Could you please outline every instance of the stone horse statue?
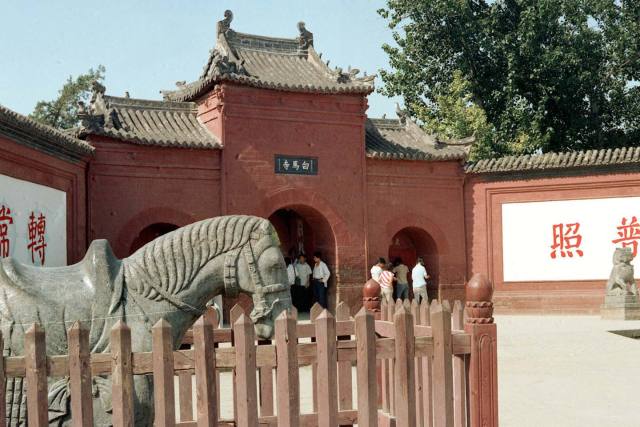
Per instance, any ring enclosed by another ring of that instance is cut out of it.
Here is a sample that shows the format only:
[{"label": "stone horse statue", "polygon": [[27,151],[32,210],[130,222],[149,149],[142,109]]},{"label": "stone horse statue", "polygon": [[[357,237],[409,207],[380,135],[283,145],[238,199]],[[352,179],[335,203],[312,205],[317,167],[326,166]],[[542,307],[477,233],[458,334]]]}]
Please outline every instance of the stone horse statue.
[{"label": "stone horse statue", "polygon": [[[10,258],[2,260],[0,271],[0,326],[5,342],[5,355],[23,355],[25,331],[36,321],[45,328],[47,355],[67,354],[66,330],[78,319],[89,328],[91,353],[109,352],[110,328],[119,320],[125,321],[131,329],[133,352],[147,352],[152,350],[151,328],[162,317],[172,325],[174,348],[178,348],[185,332],[205,310],[208,301],[220,294],[233,297],[242,292],[252,296],[254,308],[250,315],[259,337],[268,338],[272,335],[274,320],[281,311],[292,306],[285,265],[275,230],[267,220],[250,216],[224,216],[197,222],[160,237],[146,245],[129,257],[121,260],[116,258],[106,240],[95,240],[82,261],[72,266],[55,268],[37,268],[23,265]],[[53,426],[71,426],[70,397],[67,379],[49,382],[49,423]],[[20,378],[8,378],[6,384],[7,424],[11,426],[27,425],[25,385]],[[153,425],[153,396],[152,377],[137,375],[134,379],[135,395],[135,426],[149,426]],[[111,385],[108,377],[93,377],[94,426],[111,426]]]}]

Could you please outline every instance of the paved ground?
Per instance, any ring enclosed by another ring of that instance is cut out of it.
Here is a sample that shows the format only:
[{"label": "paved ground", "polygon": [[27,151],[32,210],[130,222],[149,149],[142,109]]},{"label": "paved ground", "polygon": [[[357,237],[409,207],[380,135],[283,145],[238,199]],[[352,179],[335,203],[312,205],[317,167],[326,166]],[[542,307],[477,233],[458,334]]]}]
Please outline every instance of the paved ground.
[{"label": "paved ground", "polygon": [[601,426],[634,427],[640,426],[640,409],[637,398],[640,388],[640,341],[610,333],[609,330],[640,329],[640,321],[603,321],[594,316],[497,316],[499,347],[499,406],[501,426],[524,427],[528,426],[543,427]]}]

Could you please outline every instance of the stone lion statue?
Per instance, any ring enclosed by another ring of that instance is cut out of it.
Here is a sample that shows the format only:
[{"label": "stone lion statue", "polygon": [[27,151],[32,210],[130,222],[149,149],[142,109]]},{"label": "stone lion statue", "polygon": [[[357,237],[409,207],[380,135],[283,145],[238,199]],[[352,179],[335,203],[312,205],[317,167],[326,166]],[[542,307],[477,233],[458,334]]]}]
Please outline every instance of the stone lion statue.
[{"label": "stone lion statue", "polygon": [[616,248],[613,257],[613,267],[607,283],[606,292],[606,296],[618,296],[631,295],[638,296],[638,291],[634,276],[634,268],[631,264],[633,257],[633,252],[631,247],[624,247],[622,248]]}]

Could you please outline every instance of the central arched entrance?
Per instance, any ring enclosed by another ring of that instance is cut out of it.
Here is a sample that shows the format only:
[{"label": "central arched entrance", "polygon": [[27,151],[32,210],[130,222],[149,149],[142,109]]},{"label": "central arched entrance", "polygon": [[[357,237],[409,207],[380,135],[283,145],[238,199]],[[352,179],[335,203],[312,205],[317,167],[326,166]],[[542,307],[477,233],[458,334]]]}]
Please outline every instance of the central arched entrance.
[{"label": "central arched entrance", "polygon": [[397,232],[393,237],[390,243],[388,253],[389,259],[392,263],[396,258],[401,258],[404,264],[411,269],[415,264],[418,257],[424,258],[426,270],[431,277],[428,283],[428,293],[430,299],[437,298],[439,270],[438,253],[434,239],[427,232],[420,228],[414,227],[406,227]]},{"label": "central arched entrance", "polygon": [[[329,282],[329,307],[335,306],[336,284],[335,278],[336,256],[336,245],[332,227],[324,216],[313,208],[303,205],[292,205],[277,210],[270,215],[268,219],[272,223],[278,234],[283,254],[294,259],[300,254],[304,254],[310,267],[313,268],[313,254],[317,251],[321,252],[323,260],[331,270],[331,278]],[[296,307],[302,311],[308,311],[313,302],[311,288],[306,293],[300,292],[293,296]]]}]

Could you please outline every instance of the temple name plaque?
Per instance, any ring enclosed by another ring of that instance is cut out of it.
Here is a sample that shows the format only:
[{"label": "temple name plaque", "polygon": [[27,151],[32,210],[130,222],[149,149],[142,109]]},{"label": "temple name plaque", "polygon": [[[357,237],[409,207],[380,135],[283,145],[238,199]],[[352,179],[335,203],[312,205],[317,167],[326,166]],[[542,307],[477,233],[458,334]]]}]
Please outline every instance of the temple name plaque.
[{"label": "temple name plaque", "polygon": [[311,175],[318,175],[318,157],[289,156],[287,155],[279,155],[275,154],[275,173],[278,174]]}]

